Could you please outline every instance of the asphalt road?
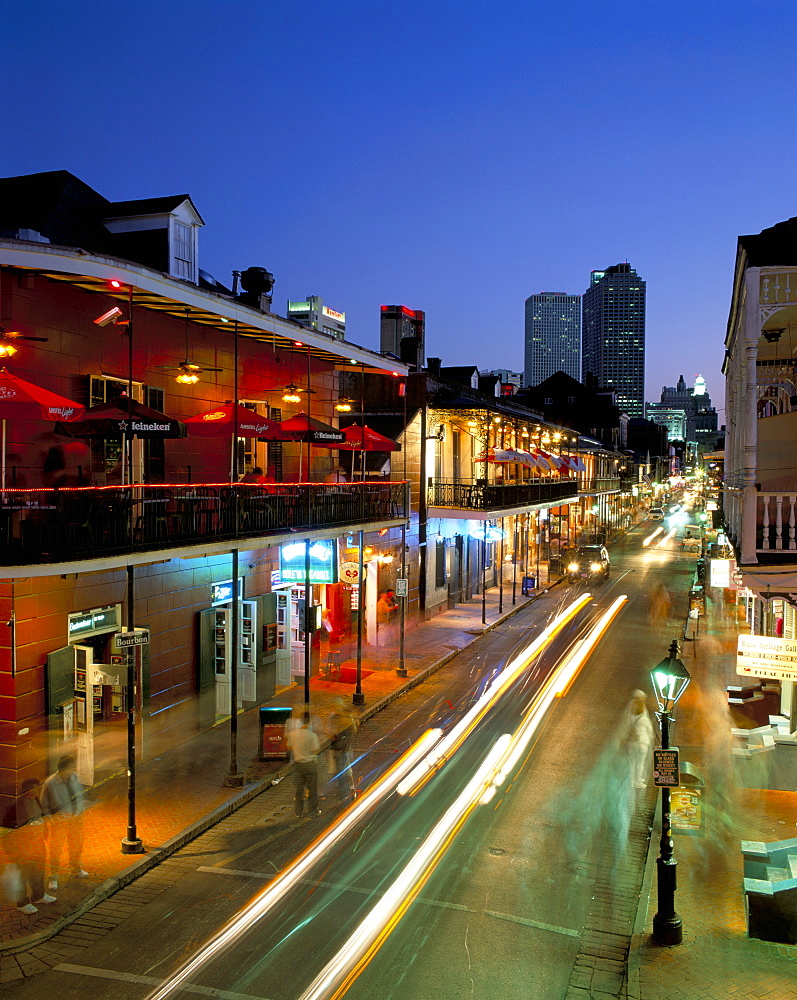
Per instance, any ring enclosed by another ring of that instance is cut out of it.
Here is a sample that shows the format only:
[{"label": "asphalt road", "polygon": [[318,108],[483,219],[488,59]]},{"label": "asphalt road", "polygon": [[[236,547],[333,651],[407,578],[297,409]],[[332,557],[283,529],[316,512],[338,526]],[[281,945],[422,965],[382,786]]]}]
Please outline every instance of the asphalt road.
[{"label": "asphalt road", "polygon": [[[637,529],[612,551],[612,580],[594,587],[592,600],[477,726],[448,762],[413,796],[387,795],[326,850],[278,904],[190,973],[174,996],[196,995],[267,1000],[302,998],[316,977],[348,947],[357,926],[373,927],[372,909],[389,899],[392,886],[463,791],[500,735],[515,730],[547,674],[589,623],[621,593],[629,599],[564,698],[557,699],[534,743],[490,802],[471,809],[462,825],[445,838],[433,868],[421,876],[421,891],[399,919],[388,918],[389,928],[348,984],[347,997],[420,1000],[467,996],[560,1000],[564,996],[589,918],[596,881],[610,885],[622,871],[624,840],[639,795],[628,782],[628,761],[616,738],[633,688],[650,689],[647,674],[675,636],[649,616],[649,596],[659,584],[682,596],[688,587],[694,561],[676,549],[650,553],[640,547],[648,530]],[[128,918],[83,950],[80,963],[39,975],[5,990],[8,1000],[85,997],[144,1000],[269,884],[316,837],[341,827],[331,786],[320,819],[296,821],[292,813],[292,790],[285,781],[264,794],[114,898],[131,909]],[[355,774],[362,789],[376,780],[426,728],[449,729],[461,719],[519,643],[538,633],[553,614],[585,590],[563,586],[457,655],[449,665],[369,721],[357,734]]]}]

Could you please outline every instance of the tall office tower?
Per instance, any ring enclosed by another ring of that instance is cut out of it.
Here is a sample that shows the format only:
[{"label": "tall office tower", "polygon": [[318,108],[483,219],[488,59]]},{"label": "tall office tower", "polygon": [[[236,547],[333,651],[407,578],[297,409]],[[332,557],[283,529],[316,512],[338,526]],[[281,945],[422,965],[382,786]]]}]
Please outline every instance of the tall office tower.
[{"label": "tall office tower", "polygon": [[580,376],[581,322],[581,296],[558,292],[542,292],[525,299],[525,329],[524,384],[528,387],[536,386],[559,370],[578,380]]},{"label": "tall office tower", "polygon": [[591,271],[590,286],[582,296],[582,382],[593,376],[599,387],[613,390],[619,408],[631,417],[644,417],[645,331],[646,284],[626,261],[602,271]]},{"label": "tall office tower", "polygon": [[337,339],[344,340],[345,334],[346,314],[334,310],[324,305],[322,298],[317,296],[307,296],[305,300],[297,301],[287,301],[287,317],[293,319],[319,330]]},{"label": "tall office tower", "polygon": [[381,305],[380,351],[393,353],[403,361],[413,365],[419,370],[425,365],[425,313],[420,310],[412,310],[400,305]]}]

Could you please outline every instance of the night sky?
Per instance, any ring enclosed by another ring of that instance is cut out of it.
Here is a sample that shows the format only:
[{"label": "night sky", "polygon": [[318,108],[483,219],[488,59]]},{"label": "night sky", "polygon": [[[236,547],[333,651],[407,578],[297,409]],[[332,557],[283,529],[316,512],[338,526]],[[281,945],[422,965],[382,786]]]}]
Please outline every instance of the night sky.
[{"label": "night sky", "polygon": [[231,269],[265,265],[276,276],[274,310],[284,315],[286,300],[317,293],[330,307],[347,313],[348,339],[378,349],[380,303],[399,303],[427,311],[427,353],[449,363],[522,369],[524,298],[541,290],[583,293],[591,272],[627,259],[648,283],[647,397],[658,400],[661,386],[703,373],[715,403],[722,407],[721,361],[738,234],[757,232],[797,213],[795,190],[795,52],[797,7],[793,0],[604,3],[473,0],[269,2],[37,0],[4,6],[2,35],[3,119],[0,170],[2,176],[67,168],[112,201],[188,192],[207,224],[200,237],[200,266],[227,284]]}]

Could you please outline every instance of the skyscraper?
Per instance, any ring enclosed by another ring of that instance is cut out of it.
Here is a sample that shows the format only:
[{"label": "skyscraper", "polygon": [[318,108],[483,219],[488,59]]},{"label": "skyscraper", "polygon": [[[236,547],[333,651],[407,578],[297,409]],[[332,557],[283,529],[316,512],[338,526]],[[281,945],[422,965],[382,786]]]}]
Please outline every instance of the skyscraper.
[{"label": "skyscraper", "polygon": [[584,382],[592,374],[600,387],[614,390],[618,407],[631,417],[644,417],[645,329],[646,284],[626,261],[610,267],[604,271],[591,271],[590,286],[582,296],[582,374]]},{"label": "skyscraper", "polygon": [[380,351],[392,353],[403,361],[413,365],[419,370],[425,363],[425,312],[420,310],[412,310],[402,305],[381,305]]},{"label": "skyscraper", "polygon": [[542,292],[525,299],[525,329],[524,384],[530,387],[539,384],[557,371],[563,371],[576,380],[580,378],[581,316],[581,296],[558,292]]}]

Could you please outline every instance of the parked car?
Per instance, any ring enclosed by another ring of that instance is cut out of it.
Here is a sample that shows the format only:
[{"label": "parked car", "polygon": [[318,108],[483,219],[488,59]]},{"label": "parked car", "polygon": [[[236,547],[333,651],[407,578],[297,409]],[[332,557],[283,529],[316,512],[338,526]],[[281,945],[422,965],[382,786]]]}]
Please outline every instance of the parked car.
[{"label": "parked car", "polygon": [[574,583],[581,579],[594,580],[605,580],[609,578],[610,572],[610,561],[607,549],[602,545],[583,545],[566,552],[564,564],[569,583]]},{"label": "parked car", "polygon": [[658,507],[652,507],[649,512],[649,516],[651,520],[664,520],[664,512],[662,508]]}]

